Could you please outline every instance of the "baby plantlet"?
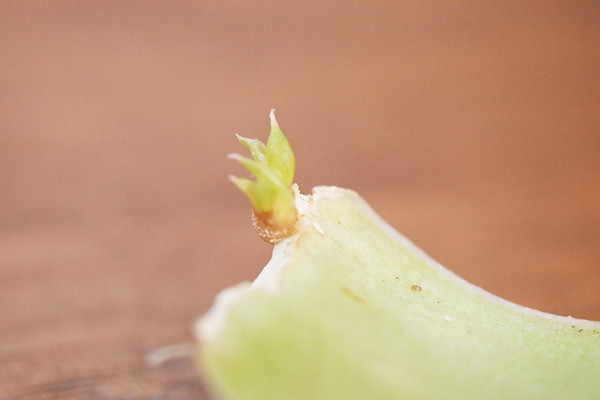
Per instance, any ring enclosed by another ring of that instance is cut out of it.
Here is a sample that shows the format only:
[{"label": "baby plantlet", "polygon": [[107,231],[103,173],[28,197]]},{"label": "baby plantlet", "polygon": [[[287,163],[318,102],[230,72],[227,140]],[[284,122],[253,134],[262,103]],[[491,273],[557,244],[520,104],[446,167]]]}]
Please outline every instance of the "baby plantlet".
[{"label": "baby plantlet", "polygon": [[274,242],[291,235],[295,230],[297,215],[292,187],[295,170],[295,157],[287,138],[283,135],[272,110],[270,115],[271,123],[271,132],[266,145],[257,139],[249,139],[237,135],[240,142],[250,149],[252,159],[236,154],[231,154],[230,158],[237,160],[249,170],[255,177],[255,181],[248,179],[230,176],[230,180],[247,195],[253,206],[253,213],[255,225],[260,236],[267,241]]},{"label": "baby plantlet", "polygon": [[254,282],[241,284],[220,293],[210,311],[196,325],[198,344],[197,362],[204,376],[218,398],[226,400],[405,399],[503,399],[600,399],[600,323],[543,313],[505,301],[463,280],[436,262],[381,219],[356,192],[336,187],[315,187],[310,195],[301,195],[293,183],[294,155],[271,112],[271,136],[266,145],[254,139],[239,138],[250,149],[252,160],[238,155],[233,156],[254,174],[256,180],[231,179],[251,200],[259,233],[274,245],[272,258]]}]

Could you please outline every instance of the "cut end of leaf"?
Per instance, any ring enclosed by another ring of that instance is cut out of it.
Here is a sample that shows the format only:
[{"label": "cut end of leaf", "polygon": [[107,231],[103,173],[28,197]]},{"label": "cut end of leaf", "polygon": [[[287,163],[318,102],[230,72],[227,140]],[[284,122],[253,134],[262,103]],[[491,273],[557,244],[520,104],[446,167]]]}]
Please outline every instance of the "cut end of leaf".
[{"label": "cut end of leaf", "polygon": [[231,176],[230,180],[249,198],[253,206],[255,227],[262,238],[270,242],[275,242],[294,233],[294,227],[297,217],[294,192],[292,188],[295,169],[295,157],[289,142],[281,130],[272,109],[270,113],[271,131],[266,145],[258,139],[251,139],[236,135],[239,141],[250,150],[252,158],[248,158],[237,154],[231,154],[229,157],[238,161],[253,174],[255,180],[247,179]]}]

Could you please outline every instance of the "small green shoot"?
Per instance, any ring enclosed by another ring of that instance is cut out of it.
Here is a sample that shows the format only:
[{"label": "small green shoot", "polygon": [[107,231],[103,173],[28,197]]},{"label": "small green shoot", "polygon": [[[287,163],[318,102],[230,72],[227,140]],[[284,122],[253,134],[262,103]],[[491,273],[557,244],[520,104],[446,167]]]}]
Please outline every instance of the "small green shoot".
[{"label": "small green shoot", "polygon": [[274,110],[271,110],[270,116],[271,128],[269,137],[266,145],[258,139],[251,139],[236,135],[240,142],[250,150],[252,159],[238,154],[231,154],[229,157],[238,161],[253,174],[255,180],[231,176],[230,179],[251,201],[259,234],[265,239],[272,242],[288,236],[294,231],[294,226],[297,219],[297,212],[295,204],[295,196],[292,188],[295,169],[295,157],[289,142],[281,130],[274,115]]}]

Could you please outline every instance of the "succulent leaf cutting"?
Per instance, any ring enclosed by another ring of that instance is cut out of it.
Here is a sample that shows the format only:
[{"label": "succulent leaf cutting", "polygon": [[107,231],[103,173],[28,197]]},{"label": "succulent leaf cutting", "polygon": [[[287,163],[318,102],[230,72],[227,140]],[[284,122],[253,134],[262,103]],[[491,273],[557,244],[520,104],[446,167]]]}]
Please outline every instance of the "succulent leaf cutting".
[{"label": "succulent leaf cutting", "polygon": [[254,174],[255,179],[230,178],[250,199],[258,232],[266,240],[273,243],[273,257],[252,283],[246,282],[220,292],[210,311],[196,323],[199,369],[217,398],[225,400],[347,400],[370,399],[390,400],[573,399],[600,399],[600,323],[545,313],[520,306],[497,297],[463,280],[432,259],[378,216],[356,192],[332,186],[318,186],[308,195],[301,195],[293,181],[295,165],[293,152],[271,111],[271,135],[266,145],[256,139],[238,138],[251,151],[252,159],[237,155],[232,156]]}]

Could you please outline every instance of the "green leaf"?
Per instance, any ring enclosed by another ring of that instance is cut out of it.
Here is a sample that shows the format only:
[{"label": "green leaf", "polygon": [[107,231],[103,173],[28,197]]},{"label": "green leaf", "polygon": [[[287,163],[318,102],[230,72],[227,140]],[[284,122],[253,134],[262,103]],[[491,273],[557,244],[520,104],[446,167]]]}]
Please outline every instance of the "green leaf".
[{"label": "green leaf", "polygon": [[600,323],[547,314],[510,303],[469,284],[437,263],[382,220],[356,192],[334,187],[318,187],[305,199],[311,208],[301,215],[297,233],[276,244],[271,261],[252,284],[245,283],[221,292],[209,314],[196,325],[200,344],[198,362],[212,389],[224,400],[444,400],[568,399],[585,400],[600,399]]},{"label": "green leaf", "polygon": [[274,110],[271,110],[270,116],[271,124],[271,132],[266,147],[266,155],[267,161],[271,168],[279,174],[284,184],[290,187],[293,183],[295,168],[295,157],[290,144],[280,128],[274,114]]}]

